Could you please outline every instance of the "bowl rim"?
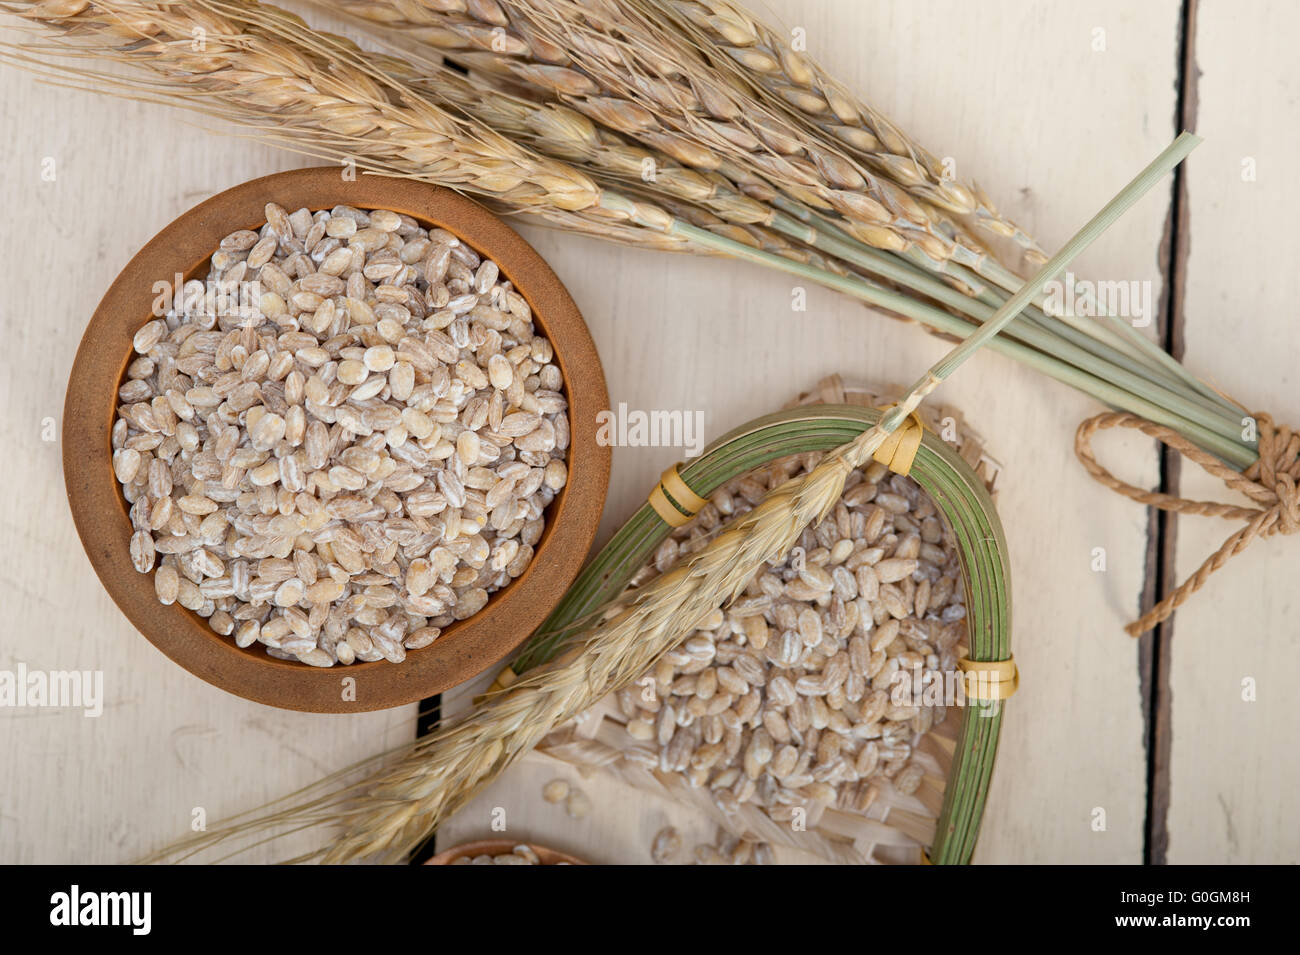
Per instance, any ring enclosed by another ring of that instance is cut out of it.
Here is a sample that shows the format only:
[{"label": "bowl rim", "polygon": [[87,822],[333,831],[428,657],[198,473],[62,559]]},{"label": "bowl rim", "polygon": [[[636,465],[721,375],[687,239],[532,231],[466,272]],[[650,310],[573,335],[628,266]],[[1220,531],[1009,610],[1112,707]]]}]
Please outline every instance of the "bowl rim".
[{"label": "bowl rim", "polygon": [[463,843],[437,853],[426,861],[424,865],[451,865],[458,859],[467,856],[471,857],[481,854],[496,855],[511,852],[516,845],[526,845],[536,852],[542,865],[553,865],[559,863],[567,863],[571,865],[589,865],[587,861],[566,852],[530,842],[504,839],[482,839]]},{"label": "bowl rim", "polygon": [[[592,422],[609,401],[599,356],[581,313],[557,275],[524,238],[483,206],[451,190],[413,180],[352,173],[341,167],[309,167],[250,180],[215,195],[180,215],[151,239],[114,279],[86,326],[70,372],[63,414],[62,464],[68,501],[80,540],[100,581],[131,624],[165,655],[202,680],[238,696],[278,708],[321,713],[368,712],[424,700],[474,677],[511,652],[544,620],[579,571],[598,530],[609,479],[611,449],[597,441],[595,427],[579,427],[576,422]],[[133,355],[132,338],[150,313],[161,283],[171,283],[178,272],[188,280],[207,262],[224,235],[265,222],[264,206],[272,201],[288,209],[327,209],[339,205],[389,209],[447,230],[496,263],[532,308],[534,321],[552,344],[569,399],[570,441],[567,484],[548,508],[549,516],[529,567],[472,618],[449,625],[431,646],[409,652],[401,665],[382,661],[324,668],[271,658],[260,643],[244,650],[210,629],[205,619],[177,604],[165,606],[157,602],[152,575],[136,572],[128,551],[132,529],[127,504],[111,468],[111,430],[119,402],[117,392]]]}]

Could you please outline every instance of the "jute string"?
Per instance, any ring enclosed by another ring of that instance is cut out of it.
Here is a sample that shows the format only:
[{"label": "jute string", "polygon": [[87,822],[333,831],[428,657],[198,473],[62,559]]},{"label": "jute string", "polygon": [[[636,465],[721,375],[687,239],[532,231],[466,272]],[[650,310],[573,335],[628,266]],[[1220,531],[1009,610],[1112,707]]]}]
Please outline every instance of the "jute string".
[{"label": "jute string", "polygon": [[[1170,429],[1128,413],[1104,413],[1084,421],[1077,430],[1075,444],[1076,455],[1092,477],[1105,486],[1140,503],[1174,513],[1203,515],[1245,522],[1194,573],[1163,600],[1124,629],[1135,638],[1163,622],[1231,558],[1246,549],[1255,539],[1295,533],[1300,527],[1300,435],[1288,427],[1275,425],[1269,414],[1254,414],[1257,428],[1259,459],[1244,472],[1237,472]],[[1096,432],[1115,427],[1132,428],[1163,443],[1260,506],[1244,507],[1208,501],[1199,501],[1147,490],[1120,481],[1096,461],[1090,442]]]}]

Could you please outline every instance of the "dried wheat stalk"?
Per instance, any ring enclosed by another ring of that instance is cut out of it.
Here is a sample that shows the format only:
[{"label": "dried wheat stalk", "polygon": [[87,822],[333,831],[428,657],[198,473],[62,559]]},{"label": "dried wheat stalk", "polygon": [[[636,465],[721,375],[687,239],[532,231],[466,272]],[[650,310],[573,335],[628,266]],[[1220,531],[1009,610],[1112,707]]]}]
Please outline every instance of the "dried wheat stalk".
[{"label": "dried wheat stalk", "polygon": [[687,39],[664,22],[660,13],[628,0],[506,0],[463,4],[438,0],[340,0],[327,5],[386,28],[389,34],[434,45],[468,68],[503,77],[555,96],[605,126],[632,137],[689,167],[722,173],[738,187],[768,199],[771,186],[813,208],[838,213],[844,230],[875,248],[899,251],[916,248],[938,263],[953,259],[970,266],[984,261],[989,253],[964,234],[949,235],[934,226],[933,213],[890,179],[875,174],[846,154],[842,143],[810,131],[746,92],[700,56]]},{"label": "dried wheat stalk", "polygon": [[[300,809],[299,814],[276,814],[258,823],[267,826],[333,810],[344,831],[319,858],[327,864],[355,860],[400,861],[432,831],[525,752],[532,750],[553,727],[586,710],[604,695],[640,673],[691,629],[692,625],[745,586],[758,564],[789,549],[808,524],[823,517],[838,502],[848,473],[865,462],[884,439],[942,379],[929,374],[896,409],[853,442],[829,454],[815,470],[777,490],[692,558],[643,587],[629,607],[577,637],[559,658],[532,671],[508,689],[414,745],[403,759],[367,780]],[[237,833],[220,826],[171,846],[167,854],[199,852]],[[361,799],[366,811],[347,810]]]},{"label": "dried wheat stalk", "polygon": [[[171,102],[262,130],[262,138],[311,155],[356,163],[365,169],[430,181],[493,199],[516,211],[530,212],[568,230],[657,249],[740,255],[820,281],[835,279],[840,290],[921,321],[944,321],[951,332],[970,328],[957,318],[927,308],[901,294],[881,294],[879,285],[852,276],[839,264],[745,221],[746,211],[727,221],[684,205],[664,206],[600,188],[592,178],[568,165],[531,152],[500,133],[454,114],[453,107],[467,105],[474,87],[444,69],[438,82],[461,96],[440,101],[400,81],[412,70],[397,60],[364,53],[348,41],[311,30],[295,16],[263,4],[203,3],[49,0],[37,4],[5,3],[0,8],[55,31],[59,41],[36,47],[34,52],[86,52],[144,67],[163,78],[157,82],[127,81],[82,70],[78,76],[141,98]],[[37,61],[30,53],[8,54],[28,66]],[[699,190],[686,182],[680,197],[694,198]],[[204,36],[204,49],[195,52],[192,43],[196,35]],[[719,239],[710,243],[701,228]]]},{"label": "dried wheat stalk", "polygon": [[[40,25],[60,39],[35,52],[92,53],[146,68],[160,78],[159,82],[123,81],[81,70],[79,76],[112,84],[140,98],[174,102],[225,119],[266,130],[265,138],[287,143],[294,149],[318,157],[347,161],[391,175],[421,178],[542,214],[567,228],[603,236],[610,227],[632,231],[635,242],[678,251],[689,247],[688,239],[670,233],[671,215],[651,204],[607,195],[590,178],[566,164],[537,155],[487,128],[468,122],[325,40],[315,46],[285,39],[312,33],[297,17],[273,7],[207,3],[46,0],[39,3],[2,3],[0,9]],[[30,64],[38,61],[30,53],[9,55]],[[196,35],[204,37],[201,50],[194,49]]]},{"label": "dried wheat stalk", "polygon": [[[411,67],[393,58],[364,53],[348,40],[310,30],[298,17],[268,5],[200,0],[196,3],[64,0],[2,4],[0,8],[54,31],[58,40],[6,55],[32,69],[40,54],[83,52],[146,68],[162,78],[159,82],[124,80],[83,70],[78,76],[138,98],[170,102],[261,130],[261,138],[313,156],[355,163],[365,169],[434,182],[491,199],[513,210],[532,214],[571,231],[662,250],[740,255],[780,267],[802,266],[804,277],[848,275],[841,265],[752,224],[752,205],[725,220],[679,204],[672,208],[602,187],[591,177],[568,164],[537,154],[493,129],[457,114],[474,100],[484,109],[498,98],[444,69],[424,93],[410,85]],[[872,293],[877,286],[855,277],[847,289],[885,308],[890,304]],[[700,190],[683,169],[676,195],[683,200],[698,199]],[[494,106],[496,118],[506,123],[505,96]],[[204,49],[193,50],[194,36],[204,36]],[[700,228],[719,238],[710,243]]]},{"label": "dried wheat stalk", "polygon": [[1003,217],[976,183],[965,184],[947,175],[939,159],[919,145],[913,138],[829,75],[815,61],[794,49],[781,34],[730,0],[671,0],[666,4],[655,4],[656,9],[675,16],[680,29],[696,32],[704,42],[702,49],[713,48],[726,55],[710,61],[731,71],[737,78],[771,94],[776,100],[843,145],[854,156],[909,191],[912,195],[954,215],[973,217],[976,224],[998,236],[1010,238],[1040,261],[1043,256],[1035,242],[1017,224]]},{"label": "dried wheat stalk", "polygon": [[[844,143],[782,105],[712,36],[659,0],[505,0],[463,4],[460,0],[340,0],[325,4],[379,28],[377,33],[416,58],[425,43],[475,71],[475,85],[521,86],[563,102],[661,156],[708,174],[716,190],[703,200],[711,212],[732,223],[763,213],[772,229],[878,277],[888,278],[980,321],[979,305],[995,307],[1020,281],[971,236],[964,223],[924,198],[915,201],[905,188],[918,188],[919,163],[909,167],[895,152],[880,160],[888,170],[914,169],[900,186],[844,153]],[[1100,376],[1145,393],[1149,381],[1161,392],[1139,413],[1148,416],[1167,406],[1197,421],[1205,410],[1218,420],[1216,452],[1234,459],[1250,457],[1225,450],[1240,413],[1127,323],[1099,311],[1102,320],[1049,319],[1035,302],[1025,319],[1037,327],[1030,347],[1090,367],[1093,355],[1122,370]],[[984,197],[966,222],[986,223],[994,234],[1010,235],[1025,248],[1027,262],[1041,261],[1041,252],[1018,228],[999,218]],[[877,248],[901,253],[908,261],[945,276],[909,280],[897,261],[880,258]],[[898,151],[915,146],[877,115],[873,128]],[[962,187],[944,182],[947,208],[967,208]],[[819,72],[812,81],[829,96],[832,82]],[[766,204],[766,211],[737,203],[742,197]],[[798,73],[800,61],[789,51],[785,66]],[[764,42],[777,42],[772,31],[761,32]],[[1075,379],[1070,382],[1115,404]],[[847,117],[851,103],[836,105]]]},{"label": "dried wheat stalk", "polygon": [[[978,321],[992,313],[992,306],[975,298],[973,290],[957,291],[933,276],[907,270],[906,263],[892,253],[873,252],[820,231],[755,198],[740,194],[728,179],[716,172],[691,170],[666,155],[594,123],[584,115],[560,103],[530,100],[478,77],[473,80],[414,50],[411,63],[389,56],[381,61],[386,71],[459,108],[486,125],[549,156],[577,163],[596,181],[655,200],[679,218],[735,241],[846,277],[856,270],[895,288],[900,285]],[[1045,353],[1062,354],[1085,365],[1087,359],[1072,341],[1063,340],[1051,325],[1035,323],[1031,328],[1021,319],[1012,325],[1009,335]],[[1131,386],[1135,363],[1109,368],[1103,377]],[[1172,407],[1180,407],[1180,395],[1166,395]],[[648,169],[654,174],[651,184],[643,181]],[[1110,351],[1111,361],[1124,361],[1122,356]],[[813,255],[804,245],[817,249],[824,254]]]},{"label": "dried wheat stalk", "polygon": [[[800,221],[769,219],[782,232],[745,221],[753,206],[736,211],[727,192],[711,201],[728,219],[645,186],[614,191],[564,162],[540,156],[463,114],[464,102],[439,94],[441,74],[417,91],[408,81],[413,69],[397,60],[364,53],[347,41],[313,31],[294,16],[265,5],[204,0],[195,3],[49,0],[39,4],[3,3],[0,8],[48,27],[62,41],[0,54],[30,68],[66,76],[72,69],[48,65],[44,53],[78,51],[150,68],[160,80],[122,80],[82,69],[72,76],[143,99],[171,102],[255,128],[262,139],[311,155],[351,161],[366,169],[433,182],[495,198],[512,210],[526,212],[573,231],[653,248],[721,254],[762,264],[823,285],[959,338],[970,334],[976,324],[924,300],[927,296],[981,322],[990,314],[991,302],[975,302],[929,278],[903,280],[904,293],[891,284],[907,278],[908,263],[868,263],[882,280],[871,281],[845,267],[837,258],[861,265],[851,236],[823,256],[798,243],[802,239],[829,248]],[[1124,376],[1109,360],[1057,349],[1054,330],[1041,328],[1015,332],[1023,341],[999,338],[991,346],[1109,403],[1174,428],[1231,461],[1249,456],[1226,439],[1222,410],[1193,407],[1157,376]],[[192,48],[197,35],[204,36],[204,50]],[[1129,355],[1118,359],[1142,371]]]},{"label": "dried wheat stalk", "polygon": [[[814,471],[780,488],[692,558],[643,587],[629,607],[577,637],[559,658],[534,670],[484,704],[413,745],[402,759],[366,780],[296,808],[258,819],[256,829],[332,814],[344,831],[320,857],[321,862],[337,863],[361,859],[397,862],[522,754],[534,748],[553,727],[573,717],[643,670],[691,629],[691,625],[742,588],[761,562],[788,549],[808,524],[827,513],[840,498],[846,476],[870,457],[886,436],[941,379],[930,376],[899,406],[908,410],[864,432],[856,441],[830,454]],[[233,829],[221,825],[170,846],[161,857],[196,853],[251,830],[243,821]]]}]

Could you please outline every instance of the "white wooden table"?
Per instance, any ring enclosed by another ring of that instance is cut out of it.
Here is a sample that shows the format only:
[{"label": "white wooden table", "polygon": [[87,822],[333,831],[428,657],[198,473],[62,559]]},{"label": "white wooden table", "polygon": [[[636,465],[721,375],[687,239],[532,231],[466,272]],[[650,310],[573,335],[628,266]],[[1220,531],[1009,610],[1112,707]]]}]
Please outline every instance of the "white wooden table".
[{"label": "white wooden table", "polygon": [[[0,150],[9,226],[0,232],[1,438],[9,484],[0,496],[0,592],[6,612],[0,669],[102,669],[104,716],[54,709],[0,709],[0,862],[124,862],[187,831],[199,807],[212,819],[274,798],[415,734],[414,707],[346,718],[282,712],[225,695],[170,663],[131,628],[101,589],[78,543],[64,500],[57,429],[67,374],[85,321],[114,275],[153,233],[197,201],[244,180],[298,164],[296,157],[209,132],[162,108],[51,88],[9,68],[0,69]],[[1152,686],[1143,682],[1138,643],[1123,635],[1150,577],[1148,514],[1090,481],[1072,455],[1073,429],[1095,404],[994,354],[982,354],[943,390],[943,400],[961,407],[1004,465],[998,501],[1013,556],[1014,648],[1024,680],[1008,714],[976,862],[1131,862],[1300,862],[1293,691],[1300,674],[1291,541],[1261,543],[1222,572],[1177,620]],[[769,0],[763,13],[806,31],[809,51],[939,155],[949,155],[1047,248],[1059,244],[1174,135],[1181,75],[1180,3],[917,0]],[[1186,281],[1163,244],[1174,201],[1171,187],[1155,191],[1075,266],[1076,273],[1153,282],[1158,296],[1180,280],[1178,320],[1190,368],[1281,420],[1300,421],[1294,366],[1297,336],[1287,305],[1299,291],[1290,219],[1300,189],[1290,167],[1300,145],[1300,79],[1288,53],[1300,14],[1291,4],[1200,0],[1190,38],[1195,78],[1184,112],[1208,143],[1187,162],[1181,235]],[[789,280],[751,267],[642,252],[526,228],[582,307],[604,362],[612,400],[636,408],[704,409],[710,437],[776,407],[829,372],[876,384],[921,370],[945,345],[825,291],[809,289],[807,314],[791,315]],[[441,846],[490,834],[490,810],[505,807],[511,832],[603,862],[646,863],[651,835],[669,819],[694,840],[711,830],[688,813],[596,777],[580,781],[595,809],[578,823],[539,797],[543,782],[574,773],[535,755],[510,771],[439,833]],[[618,448],[600,542],[608,538],[678,451]],[[1196,519],[1173,521],[1177,578],[1185,577],[1231,528]],[[1152,442],[1106,437],[1101,454],[1134,483],[1155,485],[1160,461]],[[1148,736],[1167,754],[1148,799]],[[1218,492],[1186,468],[1181,490],[1198,497]],[[1107,551],[1106,573],[1090,570],[1095,547]],[[1257,686],[1253,703],[1241,698],[1246,678]]]}]

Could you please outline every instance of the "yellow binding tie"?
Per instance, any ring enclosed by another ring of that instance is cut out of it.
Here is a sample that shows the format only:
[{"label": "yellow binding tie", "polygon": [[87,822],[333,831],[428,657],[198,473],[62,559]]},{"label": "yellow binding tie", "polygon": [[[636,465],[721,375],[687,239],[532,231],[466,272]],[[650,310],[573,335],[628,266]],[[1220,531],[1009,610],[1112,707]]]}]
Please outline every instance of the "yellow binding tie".
[{"label": "yellow binding tie", "polygon": [[[873,456],[874,460],[884,465],[894,472],[905,476],[909,473],[922,440],[925,428],[924,424],[914,411],[899,429],[889,434]],[[895,405],[889,404],[880,410],[887,410]]]},{"label": "yellow binding tie", "polygon": [[991,701],[1007,699],[1017,691],[1019,678],[1018,670],[1013,655],[1005,660],[999,661],[974,661],[964,657],[958,661],[958,667],[963,673],[976,673],[976,679],[966,681],[966,693],[969,698],[979,701]]},{"label": "yellow binding tie", "polygon": [[648,500],[651,506],[664,521],[674,528],[682,526],[691,520],[708,501],[690,489],[678,472],[679,464],[674,464],[664,471]]}]

